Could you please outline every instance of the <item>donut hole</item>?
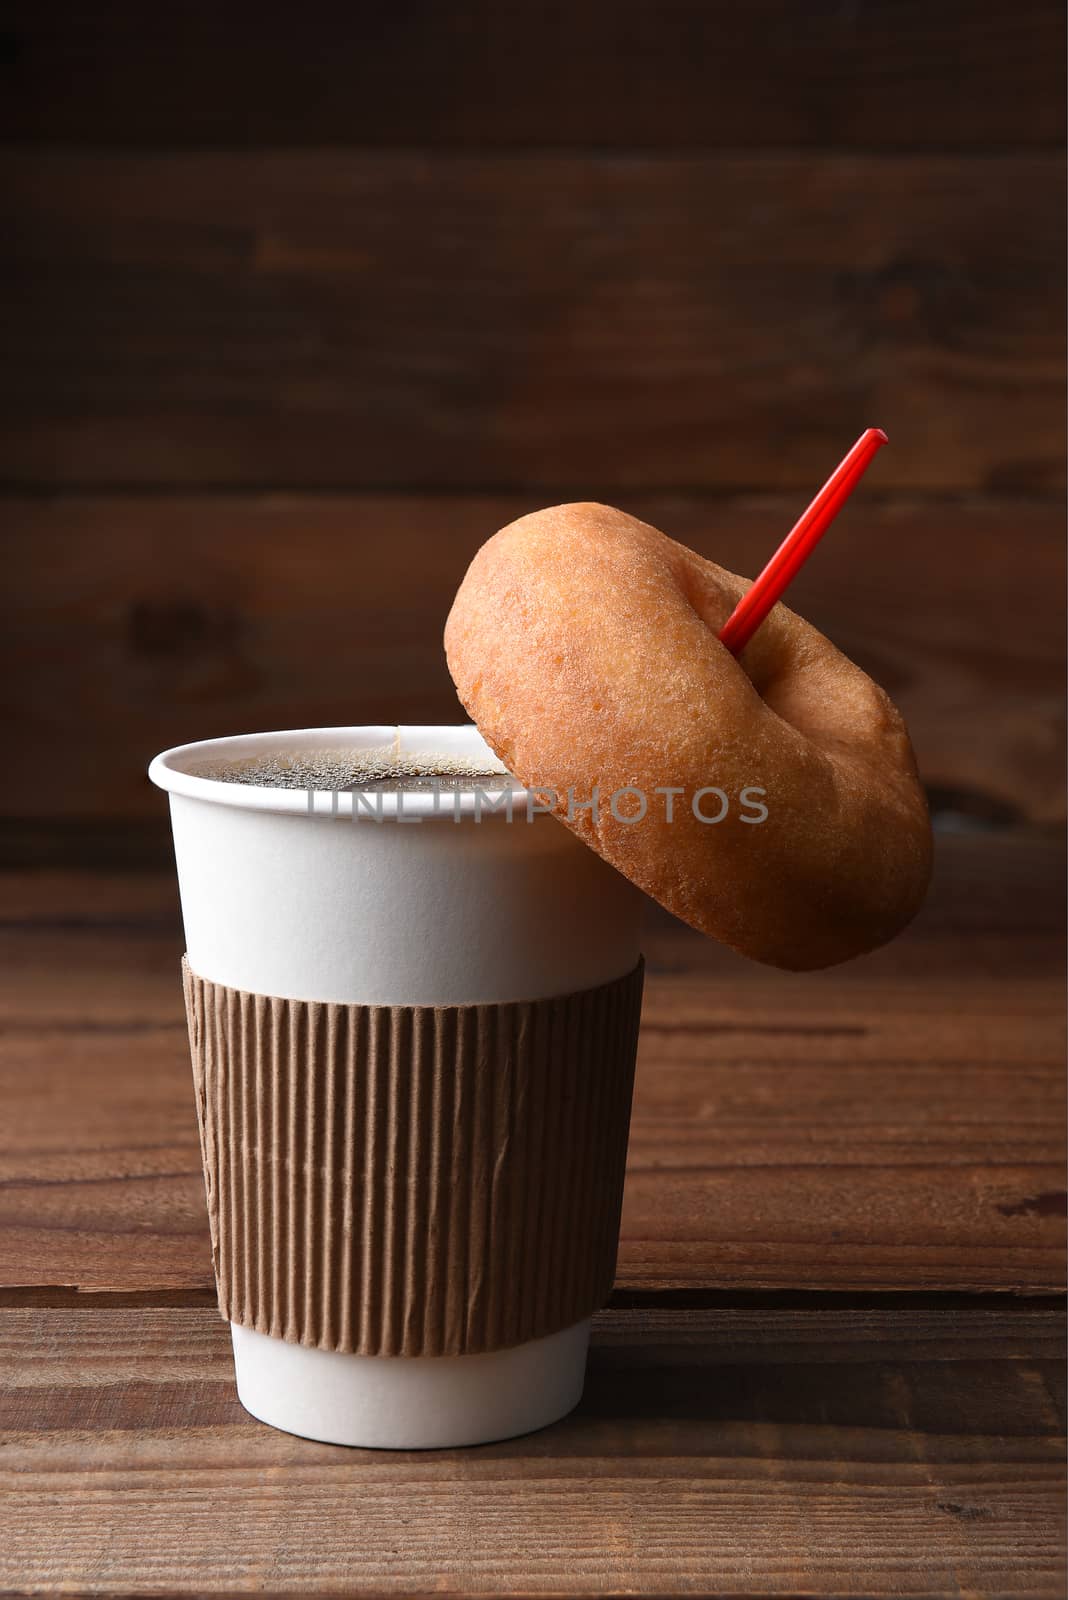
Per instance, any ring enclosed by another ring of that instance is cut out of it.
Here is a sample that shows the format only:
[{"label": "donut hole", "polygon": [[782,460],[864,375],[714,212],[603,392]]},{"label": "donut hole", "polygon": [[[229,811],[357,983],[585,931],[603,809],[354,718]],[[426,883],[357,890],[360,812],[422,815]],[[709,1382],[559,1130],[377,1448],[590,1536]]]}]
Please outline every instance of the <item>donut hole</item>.
[{"label": "donut hole", "polygon": [[[822,650],[814,651],[805,636],[804,624],[783,605],[775,606],[740,656],[732,659],[732,668],[750,685],[769,712],[794,731],[823,749],[855,750],[858,740],[868,744],[873,727],[885,731],[884,696],[848,659],[834,651],[834,670],[829,670],[826,641]],[[685,550],[675,577],[687,605],[717,639],[723,626],[748,585],[738,579],[733,586],[689,560]]]},{"label": "donut hole", "polygon": [[[747,586],[739,579],[733,589],[719,578],[688,559],[683,559],[674,575],[678,587],[688,607],[718,643],[720,632]],[[720,646],[728,669],[737,673],[739,684],[745,679],[762,700],[766,699],[765,690],[772,689],[779,674],[779,665],[769,659],[765,650],[751,645],[743,653],[742,658],[732,657],[725,647]],[[695,718],[703,716],[703,707],[694,707]],[[682,557],[689,557],[692,553],[681,549]]]}]

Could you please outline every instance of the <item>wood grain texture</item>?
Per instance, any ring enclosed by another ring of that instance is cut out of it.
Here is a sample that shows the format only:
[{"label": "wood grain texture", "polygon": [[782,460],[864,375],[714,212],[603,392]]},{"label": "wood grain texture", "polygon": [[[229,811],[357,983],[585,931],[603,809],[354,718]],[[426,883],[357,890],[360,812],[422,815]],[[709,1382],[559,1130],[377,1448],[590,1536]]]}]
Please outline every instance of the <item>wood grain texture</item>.
[{"label": "wood grain texture", "polygon": [[0,158],[0,223],[6,231],[0,474],[15,485],[528,486],[605,494],[616,487],[813,488],[865,423],[878,421],[895,443],[878,467],[883,488],[1052,492],[1063,482],[1063,161],[1055,154],[923,158],[782,155],[705,157],[465,156],[327,151],[140,153],[9,150]]},{"label": "wood grain texture", "polygon": [[[18,840],[21,850],[47,850],[40,824],[78,819],[69,854],[90,862],[108,847],[127,851],[130,821],[155,822],[162,862],[169,860],[164,804],[143,773],[155,751],[187,740],[261,729],[389,721],[429,723],[463,718],[445,667],[441,631],[459,579],[480,543],[497,528],[541,503],[539,495],[142,496],[13,500],[3,506],[6,584],[0,640],[0,706],[13,752],[0,798],[0,818],[35,818],[35,835]],[[880,501],[864,496],[845,514],[825,552],[797,579],[790,601],[888,689],[908,721],[935,810],[982,822],[1057,821],[1065,816],[1063,712],[1065,554],[1062,509],[1020,502]],[[622,505],[732,570],[754,575],[802,509],[805,495],[740,500],[627,493]]]},{"label": "wood grain texture", "polygon": [[716,1314],[650,1317],[615,1313],[597,1320],[585,1398],[570,1419],[527,1438],[463,1451],[355,1452],[285,1436],[254,1423],[236,1403],[226,1331],[207,1311],[0,1312],[1,1582],[9,1592],[60,1588],[82,1592],[211,1591],[482,1594],[984,1595],[1059,1595],[1063,1560],[1062,1364],[1053,1357],[1061,1317],[1047,1312],[1042,1330],[997,1312],[977,1344],[973,1313],[948,1313],[917,1342],[912,1319],[889,1312],[858,1334],[834,1313],[793,1313],[756,1328]]},{"label": "wood grain texture", "polygon": [[[1049,842],[986,835],[940,838],[938,877],[930,904],[910,933],[881,953],[825,974],[786,975],[755,967],[664,917],[653,918],[645,943],[648,971],[616,1287],[645,1294],[684,1289],[1050,1290],[1064,1283],[1063,1046],[1060,850]],[[85,875],[5,877],[1,1099],[11,1108],[0,1133],[0,1285],[111,1290],[207,1289],[212,1278],[178,970],[180,945],[172,880]]]},{"label": "wood grain texture", "polygon": [[1063,11],[1048,0],[1025,0],[1009,9],[990,0],[889,0],[845,10],[834,0],[752,0],[744,6],[709,5],[706,0],[664,0],[653,8],[637,0],[524,7],[474,0],[442,6],[423,0],[392,6],[317,5],[310,13],[232,3],[223,9],[199,0],[147,13],[131,0],[77,7],[61,0],[8,0],[0,81],[0,137],[97,143],[462,145],[767,146],[798,144],[906,147],[1043,143],[1061,138]]}]

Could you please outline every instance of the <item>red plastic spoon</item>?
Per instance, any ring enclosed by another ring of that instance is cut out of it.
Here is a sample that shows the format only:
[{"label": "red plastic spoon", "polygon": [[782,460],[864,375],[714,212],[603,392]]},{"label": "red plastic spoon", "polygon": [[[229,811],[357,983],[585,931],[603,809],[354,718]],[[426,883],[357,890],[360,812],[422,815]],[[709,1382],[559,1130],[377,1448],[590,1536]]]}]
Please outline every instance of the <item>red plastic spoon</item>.
[{"label": "red plastic spoon", "polygon": [[889,440],[881,429],[869,428],[861,436],[819,492],[731,614],[719,635],[721,641],[736,657],[744,648],[810,555],[824,533],[846,502],[876,453]]}]

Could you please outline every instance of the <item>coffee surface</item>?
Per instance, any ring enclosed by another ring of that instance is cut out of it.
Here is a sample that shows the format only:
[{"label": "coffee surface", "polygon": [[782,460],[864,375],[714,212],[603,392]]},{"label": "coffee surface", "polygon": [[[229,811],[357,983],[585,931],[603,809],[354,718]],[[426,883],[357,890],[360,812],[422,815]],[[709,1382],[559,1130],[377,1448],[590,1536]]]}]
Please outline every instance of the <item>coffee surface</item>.
[{"label": "coffee surface", "polygon": [[361,792],[435,792],[472,792],[479,789],[489,792],[499,792],[506,789],[518,790],[521,786],[516,779],[507,773],[461,773],[438,771],[421,771],[417,773],[372,778],[355,782],[348,787]]},{"label": "coffee surface", "polygon": [[494,770],[447,753],[414,754],[400,753],[389,748],[355,750],[340,748],[270,751],[236,760],[205,761],[190,769],[193,775],[215,781],[260,787],[319,791],[402,792],[453,792],[480,789],[497,792],[519,786],[502,766]]}]

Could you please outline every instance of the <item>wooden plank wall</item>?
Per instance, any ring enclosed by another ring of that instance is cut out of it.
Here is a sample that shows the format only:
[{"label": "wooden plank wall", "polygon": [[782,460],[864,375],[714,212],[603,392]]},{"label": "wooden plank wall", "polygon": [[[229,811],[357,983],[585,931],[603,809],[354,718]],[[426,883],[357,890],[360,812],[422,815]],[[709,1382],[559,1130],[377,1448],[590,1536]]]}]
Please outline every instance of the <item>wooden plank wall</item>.
[{"label": "wooden plank wall", "polygon": [[469,555],[504,520],[541,504],[578,497],[620,502],[739,571],[752,574],[861,426],[880,422],[892,437],[859,503],[798,593],[798,603],[902,700],[938,809],[980,824],[1054,821],[1064,813],[1060,716],[1063,562],[1063,12],[1052,0],[892,0],[844,8],[834,0],[515,6],[494,0],[300,8],[81,6],[16,0],[0,40],[0,274],[0,475],[6,598],[1,688],[9,766],[0,801],[6,854],[41,859],[150,855],[163,837],[161,804],[142,776],[154,750],[193,737],[292,724],[452,718],[458,711],[441,659],[440,625]]}]

